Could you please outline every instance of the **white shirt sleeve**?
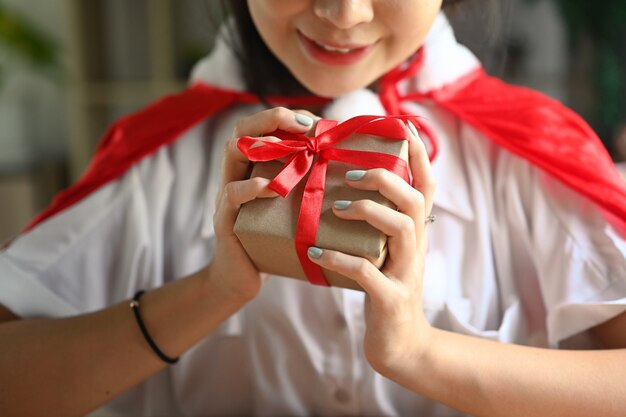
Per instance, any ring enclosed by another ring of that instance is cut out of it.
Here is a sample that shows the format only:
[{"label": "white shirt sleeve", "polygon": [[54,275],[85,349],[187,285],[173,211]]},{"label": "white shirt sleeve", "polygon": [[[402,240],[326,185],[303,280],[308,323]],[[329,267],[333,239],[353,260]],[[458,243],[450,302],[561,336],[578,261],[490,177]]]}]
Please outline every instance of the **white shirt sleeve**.
[{"label": "white shirt sleeve", "polygon": [[75,205],[51,218],[17,239],[0,256],[0,302],[20,317],[58,317],[100,309],[129,297],[138,289],[150,289],[171,280],[193,273],[208,263],[212,255],[211,240],[200,235],[210,166],[206,161],[209,149],[202,137],[205,125],[200,125],[188,132],[171,147],[165,147],[138,163],[117,180],[102,187]]},{"label": "white shirt sleeve", "polygon": [[607,221],[597,205],[560,182],[522,159],[510,155],[499,158],[495,178],[496,212],[502,213],[502,218],[511,226],[508,237],[515,282],[531,326],[534,317],[544,316],[548,345],[556,347],[575,335],[579,340],[570,346],[587,347],[593,345],[592,341],[585,331],[626,311],[626,242]]}]

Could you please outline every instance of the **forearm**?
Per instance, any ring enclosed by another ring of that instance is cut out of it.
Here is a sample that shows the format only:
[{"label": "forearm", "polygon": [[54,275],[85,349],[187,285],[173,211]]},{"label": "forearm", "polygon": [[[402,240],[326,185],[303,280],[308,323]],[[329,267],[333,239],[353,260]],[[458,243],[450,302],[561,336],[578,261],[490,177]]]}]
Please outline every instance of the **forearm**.
[{"label": "forearm", "polygon": [[557,416],[623,416],[626,409],[626,349],[597,351],[572,351],[541,349],[500,343],[461,335],[439,330],[433,330],[432,341],[423,357],[392,377],[400,383],[417,392],[470,414],[478,416],[540,416],[544,417]]},{"label": "forearm", "polygon": [[[64,319],[18,320],[0,324],[0,344],[2,352],[0,356],[0,415],[80,415],[96,408],[160,370],[166,366],[152,351],[140,332],[128,301],[94,313]],[[172,357],[179,356],[205,336],[241,306],[239,302],[225,301],[199,274],[148,292],[141,298],[140,311],[149,332],[162,351]]]}]

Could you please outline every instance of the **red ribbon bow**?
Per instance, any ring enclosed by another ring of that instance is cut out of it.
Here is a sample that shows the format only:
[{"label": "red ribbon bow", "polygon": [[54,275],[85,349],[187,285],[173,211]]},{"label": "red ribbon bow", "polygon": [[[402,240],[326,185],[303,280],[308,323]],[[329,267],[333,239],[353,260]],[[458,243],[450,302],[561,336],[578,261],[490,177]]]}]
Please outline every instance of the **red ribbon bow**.
[{"label": "red ribbon bow", "polygon": [[[248,136],[240,138],[237,145],[241,152],[254,162],[265,162],[284,158],[288,158],[282,169],[270,183],[269,188],[284,197],[310,172],[304,191],[296,229],[295,241],[297,254],[304,271],[311,283],[324,286],[329,285],[319,266],[309,260],[307,253],[309,247],[316,245],[316,238],[322,207],[328,161],[337,161],[369,169],[384,168],[398,175],[406,181],[412,183],[411,173],[406,161],[396,156],[383,153],[333,148],[354,133],[359,133],[377,136],[390,140],[404,140],[408,138],[406,122],[410,121],[417,126],[416,116],[358,116],[338,125],[336,121],[322,120],[317,123],[314,137],[277,130],[269,135],[283,139],[279,142],[268,142]],[[252,146],[262,142],[262,146]]]}]

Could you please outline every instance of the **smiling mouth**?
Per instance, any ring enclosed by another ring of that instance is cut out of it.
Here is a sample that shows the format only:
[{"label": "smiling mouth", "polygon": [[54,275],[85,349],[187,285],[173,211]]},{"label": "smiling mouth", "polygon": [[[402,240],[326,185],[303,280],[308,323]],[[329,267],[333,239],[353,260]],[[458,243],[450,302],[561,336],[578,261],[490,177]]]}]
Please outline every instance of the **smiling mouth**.
[{"label": "smiling mouth", "polygon": [[353,64],[361,60],[367,56],[377,42],[369,44],[336,44],[332,42],[318,41],[311,38],[298,31],[298,35],[305,48],[312,58],[323,63],[333,65],[348,65]]},{"label": "smiling mouth", "polygon": [[329,52],[340,53],[344,54],[362,50],[372,47],[376,42],[359,44],[353,43],[345,43],[341,44],[337,42],[328,41],[319,41],[312,38],[306,35],[298,30],[298,35],[304,40],[310,42],[319,48]]},{"label": "smiling mouth", "polygon": [[346,54],[361,49],[366,47],[352,48],[346,48],[334,47],[320,43],[314,40],[312,40],[315,45],[329,52],[333,52],[337,53]]}]

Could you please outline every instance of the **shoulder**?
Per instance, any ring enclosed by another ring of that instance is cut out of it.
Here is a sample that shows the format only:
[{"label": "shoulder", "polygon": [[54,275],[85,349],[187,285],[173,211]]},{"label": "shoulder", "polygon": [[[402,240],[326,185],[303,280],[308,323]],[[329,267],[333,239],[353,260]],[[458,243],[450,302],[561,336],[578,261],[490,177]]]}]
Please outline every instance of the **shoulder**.
[{"label": "shoulder", "polygon": [[617,227],[626,229],[626,184],[618,173],[608,152],[596,134],[576,113],[554,100],[527,88],[511,86],[497,79],[488,76],[481,72],[465,83],[432,94],[434,100],[442,107],[478,131],[495,144],[524,159],[554,177],[567,186],[591,200],[617,220]]},{"label": "shoulder", "polygon": [[119,120],[109,128],[99,144],[89,166],[81,178],[72,186],[58,195],[49,207],[37,216],[29,226],[29,230],[52,217],[72,207],[109,184],[118,182],[135,168],[147,165],[165,148],[180,141],[181,138],[190,137],[189,132],[196,133],[198,125],[235,103],[235,93],[197,84],[177,94],[167,96],[138,111]]},{"label": "shoulder", "polygon": [[535,90],[522,86],[510,84],[496,77],[490,76],[481,69],[477,69],[456,82],[437,91],[433,92],[433,96],[439,104],[457,114],[463,114],[467,118],[471,115],[471,123],[497,127],[501,129],[517,130],[521,124],[526,127],[518,134],[527,134],[534,130],[538,133],[545,133],[545,127],[551,127],[558,126],[566,129],[561,135],[573,134],[577,136],[581,135],[587,138],[596,138],[595,133],[581,117],[562,103]]},{"label": "shoulder", "polygon": [[562,180],[531,161],[495,144],[470,127],[467,135],[474,136],[472,147],[482,149],[473,153],[481,160],[468,163],[473,166],[482,166],[485,178],[481,183],[492,197],[493,235],[506,235],[508,240],[524,246],[538,267],[554,273],[545,275],[567,278],[578,281],[577,274],[597,277],[601,287],[626,275],[626,240],[608,219],[605,211],[597,202],[566,184]]}]

